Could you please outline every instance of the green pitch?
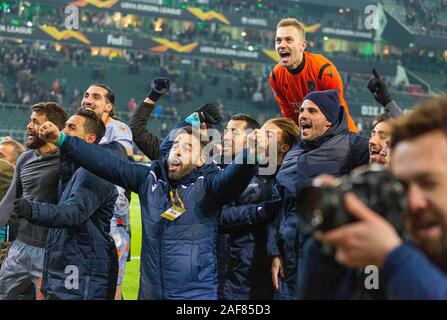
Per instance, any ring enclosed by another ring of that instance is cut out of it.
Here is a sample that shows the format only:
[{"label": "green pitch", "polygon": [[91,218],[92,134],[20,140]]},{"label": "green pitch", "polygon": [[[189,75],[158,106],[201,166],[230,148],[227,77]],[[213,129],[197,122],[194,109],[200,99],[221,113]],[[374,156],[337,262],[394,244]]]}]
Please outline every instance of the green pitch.
[{"label": "green pitch", "polygon": [[141,216],[139,199],[137,194],[132,194],[132,198],[130,211],[131,219],[131,254],[132,258],[130,262],[127,263],[124,277],[123,282],[123,294],[125,300],[136,300],[137,298],[139,286],[139,272],[140,262],[141,240]]}]

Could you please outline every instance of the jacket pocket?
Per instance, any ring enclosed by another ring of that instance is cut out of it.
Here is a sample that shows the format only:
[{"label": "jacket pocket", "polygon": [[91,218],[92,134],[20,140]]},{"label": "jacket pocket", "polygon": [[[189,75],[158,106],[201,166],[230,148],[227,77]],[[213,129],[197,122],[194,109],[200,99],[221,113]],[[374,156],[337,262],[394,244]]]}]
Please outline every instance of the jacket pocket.
[{"label": "jacket pocket", "polygon": [[190,261],[191,273],[192,281],[198,281],[199,267],[199,245],[192,245],[191,248],[191,257]]}]

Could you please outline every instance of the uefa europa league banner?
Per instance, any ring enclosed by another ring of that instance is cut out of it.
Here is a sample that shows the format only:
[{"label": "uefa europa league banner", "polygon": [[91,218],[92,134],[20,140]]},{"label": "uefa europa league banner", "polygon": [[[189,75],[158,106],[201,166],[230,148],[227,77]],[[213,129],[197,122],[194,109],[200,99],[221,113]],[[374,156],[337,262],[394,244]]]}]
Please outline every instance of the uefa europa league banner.
[{"label": "uefa europa league banner", "polygon": [[51,4],[61,6],[75,6],[79,8],[89,8],[103,10],[117,11],[126,14],[133,14],[153,16],[199,22],[214,22],[234,26],[261,28],[273,31],[277,23],[276,19],[260,18],[253,17],[232,13],[224,13],[212,10],[203,10],[197,7],[189,6],[182,8],[163,6],[131,1],[115,0],[37,0],[32,3]]},{"label": "uefa europa league banner", "polygon": [[[220,12],[213,10],[205,10],[197,7],[187,6],[183,8],[170,7],[139,2],[119,0],[36,0],[35,3],[49,4],[66,7],[69,6],[75,6],[81,10],[85,8],[100,10],[107,10],[124,14],[132,14],[143,15],[198,22],[213,22],[231,26],[250,28],[263,29],[273,32],[278,22],[279,18],[260,18],[236,13]],[[353,38],[373,41],[374,33],[370,31],[360,30],[353,30],[325,27],[318,24],[306,26],[306,32],[338,37],[343,38]],[[80,27],[82,28],[82,21]]]},{"label": "uefa europa league banner", "polygon": [[219,47],[215,45],[204,45],[197,42],[180,43],[167,38],[157,37],[141,37],[110,33],[94,33],[63,29],[58,29],[57,27],[45,25],[35,25],[31,27],[8,25],[0,24],[0,37],[38,41],[47,41],[71,44],[79,44],[88,46],[120,48],[121,49],[142,49],[151,51],[155,53],[166,53],[213,58],[231,59],[271,64],[277,62],[277,56],[275,51],[270,48],[250,51],[248,50]]}]

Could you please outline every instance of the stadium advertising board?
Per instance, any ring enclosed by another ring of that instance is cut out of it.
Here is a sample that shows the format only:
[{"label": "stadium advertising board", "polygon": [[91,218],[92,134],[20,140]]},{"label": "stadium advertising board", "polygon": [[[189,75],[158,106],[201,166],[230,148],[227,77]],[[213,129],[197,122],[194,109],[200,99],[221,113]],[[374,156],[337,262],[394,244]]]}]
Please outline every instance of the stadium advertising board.
[{"label": "stadium advertising board", "polygon": [[[183,8],[172,7],[131,1],[115,0],[39,0],[35,3],[44,3],[62,6],[75,6],[79,8],[93,8],[102,10],[117,11],[126,14],[135,14],[160,17],[198,22],[213,22],[233,26],[258,28],[273,31],[279,19],[275,19],[249,16],[243,14],[226,12],[222,13],[214,10],[205,10],[197,7],[187,6]],[[308,32],[342,37],[373,40],[374,33],[368,31],[350,30],[335,28],[320,28],[318,23],[317,25],[309,26],[310,30],[305,30]]]},{"label": "stadium advertising board", "polygon": [[143,3],[126,1],[112,0],[39,0],[35,3],[47,3],[62,6],[75,6],[79,8],[93,8],[114,11],[118,11],[124,14],[134,14],[154,16],[200,22],[214,22],[234,26],[262,28],[270,30],[276,25],[277,21],[272,19],[253,17],[249,17],[243,14],[231,13],[223,13],[213,10],[204,10],[198,7],[188,6],[184,8],[179,8]]},{"label": "stadium advertising board", "polygon": [[17,38],[27,40],[50,41],[99,47],[108,47],[126,49],[143,49],[158,53],[169,53],[216,58],[233,59],[264,63],[272,63],[276,62],[277,56],[274,50],[254,50],[237,49],[206,45],[203,45],[198,42],[182,43],[165,38],[159,37],[141,37],[109,33],[96,33],[86,32],[64,29],[46,25],[29,27],[18,27],[10,25],[0,25],[0,36],[5,37]]}]

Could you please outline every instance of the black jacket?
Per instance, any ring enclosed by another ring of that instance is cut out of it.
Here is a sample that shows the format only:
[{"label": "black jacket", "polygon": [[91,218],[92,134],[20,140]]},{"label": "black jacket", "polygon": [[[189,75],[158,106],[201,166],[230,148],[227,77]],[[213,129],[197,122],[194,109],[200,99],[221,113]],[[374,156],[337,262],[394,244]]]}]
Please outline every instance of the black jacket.
[{"label": "black jacket", "polygon": [[148,121],[151,114],[155,107],[155,104],[150,104],[143,102],[136,108],[129,121],[129,126],[132,132],[133,140],[137,146],[149,159],[154,160],[160,159],[162,155],[161,156],[160,150],[161,140],[155,135],[149,132],[147,128]]}]

